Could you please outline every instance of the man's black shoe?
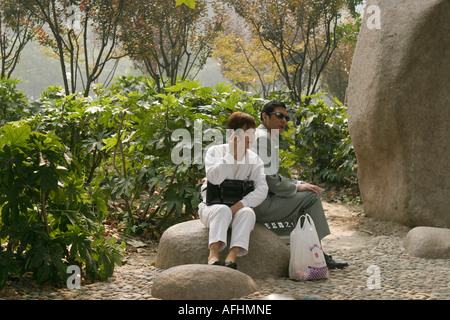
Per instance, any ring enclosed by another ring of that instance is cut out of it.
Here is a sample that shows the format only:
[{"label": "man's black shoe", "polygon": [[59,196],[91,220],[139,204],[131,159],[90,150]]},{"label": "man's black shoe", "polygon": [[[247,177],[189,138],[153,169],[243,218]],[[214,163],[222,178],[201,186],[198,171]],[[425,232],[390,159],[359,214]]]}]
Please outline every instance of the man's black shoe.
[{"label": "man's black shoe", "polygon": [[337,262],[333,260],[331,255],[328,255],[324,253],[325,260],[327,265],[328,269],[342,269],[346,267],[348,267],[348,263],[343,263]]}]

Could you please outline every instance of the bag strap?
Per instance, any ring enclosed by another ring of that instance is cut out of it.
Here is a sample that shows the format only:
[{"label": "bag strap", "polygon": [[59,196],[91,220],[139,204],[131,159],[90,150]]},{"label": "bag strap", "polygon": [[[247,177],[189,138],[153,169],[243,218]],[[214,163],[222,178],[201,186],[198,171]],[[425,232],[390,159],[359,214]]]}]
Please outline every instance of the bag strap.
[{"label": "bag strap", "polygon": [[301,229],[302,229],[301,223],[301,219],[304,218],[306,219],[306,217],[307,216],[304,215],[300,216],[297,222],[296,228]]},{"label": "bag strap", "polygon": [[[306,220],[315,230],[315,225],[313,220],[310,215],[306,213],[299,218],[298,223],[297,223],[302,230],[305,228],[305,224]],[[305,222],[303,224],[303,226],[301,226],[301,219],[304,218]]]}]

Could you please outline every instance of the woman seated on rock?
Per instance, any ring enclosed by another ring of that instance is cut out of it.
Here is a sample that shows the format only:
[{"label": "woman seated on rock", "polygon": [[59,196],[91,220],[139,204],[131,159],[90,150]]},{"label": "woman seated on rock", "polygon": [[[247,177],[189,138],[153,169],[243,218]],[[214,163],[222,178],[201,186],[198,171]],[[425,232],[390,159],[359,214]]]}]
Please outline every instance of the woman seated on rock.
[{"label": "woman seated on rock", "polygon": [[[237,269],[236,257],[242,256],[248,253],[249,238],[255,224],[255,214],[252,208],[257,206],[263,202],[267,196],[268,189],[264,172],[264,164],[257,154],[250,150],[254,140],[254,133],[256,126],[254,118],[248,114],[240,112],[234,112],[228,120],[228,128],[234,130],[227,144],[211,146],[206,153],[205,160],[206,180],[202,187],[203,202],[199,204],[199,214],[201,222],[209,229],[209,253],[208,264],[215,265],[223,265]],[[244,181],[252,181],[253,185],[245,196],[237,198],[235,203],[225,203],[225,200],[215,204],[207,203],[213,189],[218,190],[218,185],[225,186],[229,179],[238,181],[231,181],[238,184]],[[227,239],[227,231],[230,226],[232,230],[230,248],[224,264],[219,259],[219,252],[226,247]],[[209,197],[206,192],[210,192]]]}]

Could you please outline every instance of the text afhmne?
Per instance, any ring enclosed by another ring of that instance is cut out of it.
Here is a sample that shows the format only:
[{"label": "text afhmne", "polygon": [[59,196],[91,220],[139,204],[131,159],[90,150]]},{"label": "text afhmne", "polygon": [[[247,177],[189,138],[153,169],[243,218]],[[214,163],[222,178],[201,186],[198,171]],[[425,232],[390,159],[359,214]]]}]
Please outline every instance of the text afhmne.
[{"label": "text afhmne", "polygon": [[248,315],[252,314],[253,315],[257,314],[264,315],[271,314],[271,305],[235,305],[233,304],[229,306],[225,305],[222,310],[222,314],[248,314]]},{"label": "text afhmne", "polygon": [[239,305],[235,304],[225,305],[220,309],[220,308],[192,306],[186,305],[178,308],[178,315],[202,315],[208,318],[211,314],[234,315],[270,315],[272,311],[270,304],[264,304],[260,305],[256,304],[246,305]]}]

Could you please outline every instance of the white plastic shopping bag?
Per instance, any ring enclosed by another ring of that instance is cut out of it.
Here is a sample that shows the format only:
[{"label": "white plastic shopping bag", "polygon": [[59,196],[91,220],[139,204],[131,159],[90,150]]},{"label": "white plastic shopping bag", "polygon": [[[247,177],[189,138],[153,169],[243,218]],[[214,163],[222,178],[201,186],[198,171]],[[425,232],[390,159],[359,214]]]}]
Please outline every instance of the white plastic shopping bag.
[{"label": "white plastic shopping bag", "polygon": [[[307,214],[300,217],[295,228],[290,235],[290,254],[289,277],[294,280],[314,280],[328,278],[328,270],[325,259],[312,218]],[[304,219],[303,227],[301,225],[301,220]]]}]

